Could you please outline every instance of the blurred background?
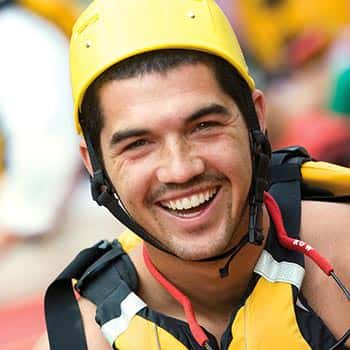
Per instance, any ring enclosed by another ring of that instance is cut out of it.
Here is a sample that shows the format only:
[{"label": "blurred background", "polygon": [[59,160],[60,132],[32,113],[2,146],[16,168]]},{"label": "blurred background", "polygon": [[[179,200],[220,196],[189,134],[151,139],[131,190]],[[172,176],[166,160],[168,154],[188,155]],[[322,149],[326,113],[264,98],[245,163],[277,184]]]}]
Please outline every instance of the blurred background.
[{"label": "blurred background", "polygon": [[[99,208],[90,198],[88,178],[79,159],[78,146],[79,140],[74,132],[72,118],[72,103],[69,83],[68,40],[74,20],[90,0],[0,0],[0,229],[0,350],[30,349],[44,329],[42,298],[46,287],[72,259],[78,251],[104,238],[113,239],[124,229],[103,208]],[[267,125],[273,148],[299,144],[305,146],[315,159],[328,161],[346,166],[350,166],[350,0],[216,0],[229,18],[238,35],[258,88],[264,91],[267,97]]]}]

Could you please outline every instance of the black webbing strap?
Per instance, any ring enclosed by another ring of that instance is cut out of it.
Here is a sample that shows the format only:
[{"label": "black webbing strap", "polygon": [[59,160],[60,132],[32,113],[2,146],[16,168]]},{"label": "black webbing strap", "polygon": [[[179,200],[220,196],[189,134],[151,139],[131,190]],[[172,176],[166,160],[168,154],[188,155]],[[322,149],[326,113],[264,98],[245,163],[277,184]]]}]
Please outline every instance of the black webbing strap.
[{"label": "black webbing strap", "polygon": [[296,181],[301,181],[301,176],[300,165],[296,164],[288,164],[288,171],[286,171],[286,165],[284,164],[280,165],[270,166],[269,172],[270,178],[270,186],[274,185],[275,183],[284,182]]},{"label": "black webbing strap", "polygon": [[272,155],[271,164],[272,166],[279,165],[280,165],[287,162],[287,161],[297,163],[299,163],[299,160],[293,161],[295,160],[289,161],[292,159],[301,158],[303,163],[304,162],[310,160],[311,160],[311,158],[309,154],[305,148],[300,146],[289,146],[291,147],[287,147],[280,149],[274,150]]},{"label": "black webbing strap", "polygon": [[[118,257],[119,259],[113,263],[109,253],[106,254],[109,255],[106,259],[101,258],[96,264],[97,270],[93,269],[95,275],[93,279],[90,278],[78,287],[82,288],[80,291],[82,296],[96,305],[96,315],[95,320],[101,327],[107,322],[120,316],[122,312],[121,307],[122,301],[126,299],[130,293],[136,290],[138,282],[137,275],[135,268],[127,254],[124,253]],[[105,265],[102,270],[99,266],[100,264]]]},{"label": "black webbing strap", "polygon": [[130,288],[133,292],[137,289],[138,281],[137,274],[133,264],[130,258],[124,251],[119,242],[116,240],[112,242],[112,249],[105,254],[88,268],[78,281],[75,287],[82,295],[97,305],[101,304],[111,293],[118,285],[118,281],[123,280]]},{"label": "black webbing strap", "polygon": [[302,197],[301,188],[301,182],[302,178],[301,173],[301,165],[306,161],[310,160],[310,157],[304,148],[300,147],[290,147],[272,152],[271,164],[269,170],[270,186],[269,191],[279,204],[288,234],[293,238],[297,238],[300,230],[301,208],[301,201]]},{"label": "black webbing strap", "polygon": [[106,241],[102,241],[96,245],[80,252],[77,256],[63,272],[51,283],[46,292],[45,299],[45,309],[46,323],[50,347],[50,350],[86,350],[87,346],[86,339],[80,312],[73,290],[72,283],[72,279],[78,279],[83,275],[87,268],[108,251],[111,249],[111,245]]}]

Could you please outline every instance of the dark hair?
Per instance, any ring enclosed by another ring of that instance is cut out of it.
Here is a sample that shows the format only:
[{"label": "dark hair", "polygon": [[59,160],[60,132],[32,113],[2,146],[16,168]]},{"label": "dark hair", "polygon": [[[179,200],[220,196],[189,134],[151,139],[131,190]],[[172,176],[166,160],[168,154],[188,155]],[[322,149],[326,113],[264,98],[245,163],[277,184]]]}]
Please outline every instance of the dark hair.
[{"label": "dark hair", "polygon": [[112,66],[99,76],[88,88],[83,99],[81,113],[79,118],[82,129],[85,135],[89,135],[91,141],[98,158],[103,162],[100,141],[100,135],[104,122],[99,99],[99,91],[106,82],[130,78],[143,75],[149,73],[165,73],[171,69],[178,67],[182,65],[203,63],[208,65],[213,71],[220,86],[236,103],[247,123],[248,105],[252,103],[251,90],[246,82],[235,69],[235,68],[223,59],[217,56],[198,51],[181,49],[168,49],[164,50],[154,51],[134,56]]}]

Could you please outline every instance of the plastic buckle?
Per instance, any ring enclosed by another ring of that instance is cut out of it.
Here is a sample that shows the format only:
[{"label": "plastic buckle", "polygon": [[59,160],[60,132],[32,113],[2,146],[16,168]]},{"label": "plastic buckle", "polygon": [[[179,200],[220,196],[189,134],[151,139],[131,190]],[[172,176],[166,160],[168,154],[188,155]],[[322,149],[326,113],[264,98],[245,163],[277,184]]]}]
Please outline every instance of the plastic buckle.
[{"label": "plastic buckle", "polygon": [[102,240],[96,244],[95,247],[99,248],[100,249],[107,250],[107,249],[112,247],[112,244],[107,240]]}]

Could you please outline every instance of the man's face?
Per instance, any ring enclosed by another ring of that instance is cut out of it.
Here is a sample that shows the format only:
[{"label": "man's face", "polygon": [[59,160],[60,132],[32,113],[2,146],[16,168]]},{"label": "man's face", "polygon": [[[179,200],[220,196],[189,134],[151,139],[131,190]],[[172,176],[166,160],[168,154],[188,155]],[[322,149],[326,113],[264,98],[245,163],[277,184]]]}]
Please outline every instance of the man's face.
[{"label": "man's face", "polygon": [[134,219],[171,251],[183,259],[190,260],[204,259],[222,253],[235,244],[246,229],[247,197],[251,181],[251,161],[247,129],[237,106],[231,98],[222,91],[211,70],[204,63],[194,65],[184,65],[169,71],[165,74],[153,73],[133,78],[108,82],[102,88],[99,95],[103,114],[105,119],[101,137],[101,144],[106,170],[123,203]]}]

